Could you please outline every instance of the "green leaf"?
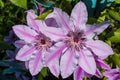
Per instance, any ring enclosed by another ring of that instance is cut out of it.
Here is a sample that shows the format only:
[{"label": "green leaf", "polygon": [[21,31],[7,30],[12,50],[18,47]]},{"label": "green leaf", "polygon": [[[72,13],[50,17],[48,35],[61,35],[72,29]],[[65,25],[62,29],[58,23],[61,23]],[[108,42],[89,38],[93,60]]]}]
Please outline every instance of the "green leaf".
[{"label": "green leaf", "polygon": [[120,14],[117,12],[113,10],[109,10],[109,12],[108,12],[110,16],[116,20],[120,21]]},{"label": "green leaf", "polygon": [[0,1],[0,7],[4,8],[2,7],[4,7],[4,2],[1,0]]},{"label": "green leaf", "polygon": [[48,10],[48,11],[40,15],[36,18],[38,20],[45,19],[48,14],[52,12],[52,10]]},{"label": "green leaf", "polygon": [[62,0],[61,1],[61,2],[59,6],[60,9],[61,7],[61,9],[69,14],[71,13],[72,7],[71,2],[70,1]]},{"label": "green leaf", "polygon": [[115,3],[120,4],[120,0],[115,0]]},{"label": "green leaf", "polygon": [[44,67],[41,71],[42,76],[45,77],[47,76],[47,67]]},{"label": "green leaf", "polygon": [[97,22],[97,20],[98,19],[94,18],[90,17],[92,18],[88,18],[88,22],[87,23],[89,24],[93,24]]},{"label": "green leaf", "polygon": [[17,6],[22,8],[27,9],[27,0],[10,0],[13,4]]},{"label": "green leaf", "polygon": [[53,2],[55,1],[43,0],[32,0],[34,4],[35,3],[36,3],[48,8],[52,7],[55,3]]},{"label": "green leaf", "polygon": [[113,33],[112,32],[112,36],[107,39],[110,40],[112,42],[120,42],[120,28],[118,29]]},{"label": "green leaf", "polygon": [[3,60],[0,60],[0,66],[9,67],[13,67],[20,68],[20,66],[18,62],[12,62],[5,60],[7,61]]},{"label": "green leaf", "polygon": [[37,80],[43,80],[43,75],[42,77],[41,73],[40,73],[36,76]]},{"label": "green leaf", "polygon": [[5,42],[4,41],[0,41],[0,50],[3,49],[13,49],[13,47]]},{"label": "green leaf", "polygon": [[10,74],[16,72],[22,72],[22,73],[26,71],[20,68],[16,68],[10,67],[12,68],[5,69],[3,72],[3,74]]},{"label": "green leaf", "polygon": [[0,66],[4,67],[8,67],[10,65],[4,62],[6,61],[4,61],[0,60]]},{"label": "green leaf", "polygon": [[116,65],[119,67],[120,67],[120,56],[118,54],[114,54],[112,57],[112,60],[115,64]]}]

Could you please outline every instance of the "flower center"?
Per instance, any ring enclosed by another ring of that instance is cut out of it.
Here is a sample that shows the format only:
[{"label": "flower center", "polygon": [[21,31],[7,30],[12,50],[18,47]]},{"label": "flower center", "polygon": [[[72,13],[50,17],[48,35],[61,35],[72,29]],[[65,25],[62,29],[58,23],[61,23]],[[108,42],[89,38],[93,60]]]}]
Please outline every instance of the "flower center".
[{"label": "flower center", "polygon": [[79,38],[78,37],[74,37],[73,40],[76,44],[77,43],[79,42]]},{"label": "flower center", "polygon": [[44,45],[46,44],[46,41],[43,39],[41,39],[41,44]]},{"label": "flower center", "polygon": [[83,47],[85,39],[85,37],[82,32],[74,32],[70,31],[67,35],[69,38],[66,39],[66,42],[69,47],[73,47],[77,49],[78,50]]},{"label": "flower center", "polygon": [[36,48],[46,48],[46,49],[50,48],[53,44],[50,38],[47,37],[41,33],[40,34],[36,36],[34,43],[35,43]]}]

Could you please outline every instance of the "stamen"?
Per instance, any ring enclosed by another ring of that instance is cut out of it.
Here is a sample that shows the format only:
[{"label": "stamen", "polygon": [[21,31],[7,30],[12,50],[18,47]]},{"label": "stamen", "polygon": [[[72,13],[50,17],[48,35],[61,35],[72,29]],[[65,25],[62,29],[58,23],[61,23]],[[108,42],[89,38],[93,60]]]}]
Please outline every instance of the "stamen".
[{"label": "stamen", "polygon": [[76,49],[77,50],[81,49],[82,47],[83,49],[84,43],[85,39],[86,41],[85,34],[84,36],[82,32],[74,32],[70,31],[67,35],[69,38],[65,41],[68,46]]},{"label": "stamen", "polygon": [[33,44],[37,47],[35,48],[43,48],[47,49],[51,47],[53,44],[51,40],[51,39],[40,33],[40,34],[36,36],[36,38],[34,42],[36,44]]}]

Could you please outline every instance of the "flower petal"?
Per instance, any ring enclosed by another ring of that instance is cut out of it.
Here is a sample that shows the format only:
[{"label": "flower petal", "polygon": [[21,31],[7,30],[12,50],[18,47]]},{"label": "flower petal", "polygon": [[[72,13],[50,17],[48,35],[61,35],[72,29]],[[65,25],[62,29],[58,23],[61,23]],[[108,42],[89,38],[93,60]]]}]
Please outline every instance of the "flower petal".
[{"label": "flower petal", "polygon": [[70,31],[69,22],[69,18],[68,14],[64,12],[60,9],[58,8],[54,8],[54,11],[47,16],[46,19],[49,18],[54,18],[59,26],[59,27],[63,28],[64,31]]},{"label": "flower petal", "polygon": [[119,70],[120,69],[112,69],[112,70],[104,72],[104,76],[111,77],[114,75],[118,74]]},{"label": "flower petal", "polygon": [[84,70],[83,72],[82,68],[79,67],[75,70],[74,75],[74,80],[83,80],[84,74]]},{"label": "flower petal", "polygon": [[89,50],[85,49],[80,50],[80,51],[79,55],[80,53],[79,62],[79,66],[86,72],[90,74],[94,75],[96,71],[96,64],[94,58],[92,54]]},{"label": "flower petal", "polygon": [[71,49],[67,49],[63,55],[62,55],[60,63],[61,76],[64,78],[66,78],[70,76],[74,71],[77,65],[77,59],[75,57],[75,51],[74,50],[70,48]]},{"label": "flower petal", "polygon": [[14,59],[15,57],[15,52],[11,50],[6,50],[7,56],[11,57],[10,58],[10,59]]},{"label": "flower petal", "polygon": [[47,18],[45,21],[46,25],[49,27],[59,27],[55,19],[53,18]]},{"label": "flower petal", "polygon": [[113,54],[113,51],[111,47],[104,42],[99,40],[90,40],[86,41],[86,46],[90,48],[91,49],[93,50],[91,51],[95,52],[93,53],[99,57],[99,58],[104,59],[110,55]]},{"label": "flower petal", "polygon": [[96,62],[98,66],[104,69],[109,70],[110,68],[110,66],[103,61],[99,59],[96,59]]},{"label": "flower petal", "polygon": [[26,69],[29,69],[29,61],[25,61],[25,65]]},{"label": "flower petal", "polygon": [[30,59],[29,64],[29,69],[31,74],[33,75],[37,75],[41,70],[43,66],[42,61],[42,53],[43,55],[42,50],[41,50],[37,52],[34,57]]},{"label": "flower petal", "polygon": [[30,59],[32,55],[32,54],[35,50],[36,48],[32,46],[31,47],[27,45],[26,45],[22,47],[18,52],[16,56],[16,58],[17,60],[26,61]]},{"label": "flower petal", "polygon": [[40,26],[40,31],[45,35],[55,41],[66,38],[67,37],[63,32],[61,29],[62,28],[51,27],[47,27],[47,24],[46,26],[45,22],[42,23],[43,26]]},{"label": "flower petal", "polygon": [[35,35],[37,35],[37,33],[33,30],[27,26],[23,25],[17,25],[13,26],[13,29],[15,33],[20,39],[24,40],[29,43],[35,39]]},{"label": "flower petal", "polygon": [[60,73],[59,62],[59,58],[55,58],[46,66],[48,66],[51,72],[54,76],[58,77]]},{"label": "flower petal", "polygon": [[118,74],[114,75],[112,75],[112,76],[107,79],[109,80],[120,80],[120,75]]},{"label": "flower petal", "polygon": [[85,5],[81,0],[80,2],[76,4],[72,11],[71,16],[71,20],[72,20],[75,27],[76,28],[78,29],[79,27],[80,29],[85,26],[79,26],[85,24],[86,24],[88,15],[87,10]]},{"label": "flower petal", "polygon": [[29,26],[35,30],[38,31],[39,29],[38,25],[35,23],[39,23],[40,21],[41,20],[36,20],[34,19],[38,16],[34,13],[36,12],[32,10],[28,10],[30,11],[27,11],[27,22],[28,26]]},{"label": "flower petal", "polygon": [[45,65],[47,65],[54,76],[55,75],[57,77],[58,77],[60,72],[59,67],[59,62],[60,56],[62,53],[62,52],[66,47],[66,45],[64,43],[60,42],[56,43],[52,48],[51,46],[50,50],[45,57],[46,61],[45,60]]},{"label": "flower petal", "polygon": [[102,78],[101,72],[100,72],[98,68],[96,71],[95,77],[96,75],[98,78]]},{"label": "flower petal", "polygon": [[86,35],[90,35],[97,34],[98,35],[102,32],[109,26],[111,22],[109,21],[104,21],[103,23],[97,24],[86,28],[89,28],[83,33]]},{"label": "flower petal", "polygon": [[14,45],[16,46],[14,47],[21,48],[26,44],[23,40],[17,40],[18,41],[15,41]]}]

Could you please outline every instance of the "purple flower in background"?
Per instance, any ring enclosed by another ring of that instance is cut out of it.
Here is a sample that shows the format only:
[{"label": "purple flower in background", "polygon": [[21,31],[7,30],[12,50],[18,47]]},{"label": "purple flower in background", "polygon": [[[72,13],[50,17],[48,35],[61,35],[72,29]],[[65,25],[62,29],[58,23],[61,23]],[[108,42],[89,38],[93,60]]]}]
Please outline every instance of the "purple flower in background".
[{"label": "purple flower in background", "polygon": [[18,39],[16,35],[14,34],[13,30],[10,30],[9,32],[9,36],[4,37],[4,41],[8,42],[9,44],[13,44],[16,39]]},{"label": "purple flower in background", "polygon": [[[25,67],[27,66],[23,65],[27,63],[25,62],[26,63],[20,62],[18,62],[15,58],[15,56],[19,49],[17,48],[14,50],[16,51],[6,50],[7,55],[11,58],[6,61],[11,62],[17,62],[19,64],[16,64],[20,66],[19,67],[18,69],[25,70]],[[17,80],[29,80],[31,79],[27,76],[23,75],[23,73],[18,71],[14,72],[14,74]],[[36,80],[35,77],[32,77],[32,80]],[[27,71],[26,72],[27,74]]]},{"label": "purple flower in background", "polygon": [[108,71],[104,72],[104,76],[108,77],[108,80],[120,80],[120,68],[115,68],[117,69],[112,69]]},{"label": "purple flower in background", "polygon": [[[53,27],[41,26],[40,29],[43,34],[47,36],[48,35],[51,39],[60,43],[59,47],[58,52],[52,53],[51,52],[46,60],[46,64],[49,64],[54,63],[55,60],[59,60],[60,57],[60,69],[61,73],[61,74],[63,78],[66,78],[72,74],[75,69],[76,69],[77,65],[87,73],[93,75],[95,74],[97,69],[96,66],[97,63],[96,62],[94,56],[96,56],[101,59],[104,59],[110,55],[113,54],[113,51],[110,46],[107,45],[107,44],[100,40],[94,40],[93,38],[96,34],[98,35],[105,29],[110,25],[110,21],[106,21],[102,23],[94,25],[88,25],[86,24],[88,15],[87,12],[87,10],[85,4],[82,2],[78,2],[73,9],[70,17],[64,12],[60,9],[58,8],[54,8],[54,11],[46,17],[49,18],[54,18],[56,21],[59,27]],[[61,59],[60,56],[61,52],[62,52]],[[54,64],[57,65],[59,65],[59,63]]]},{"label": "purple flower in background", "polygon": [[[90,74],[84,71],[81,67],[77,67],[74,72],[74,80],[83,80],[84,76],[89,77],[87,78],[91,78],[93,75]],[[97,67],[107,70],[111,69],[110,68],[110,66],[100,59],[96,58],[95,59],[95,60]],[[102,78],[101,71],[100,73],[99,69],[96,69],[96,71],[94,75],[94,76],[98,77],[98,78]]]}]

